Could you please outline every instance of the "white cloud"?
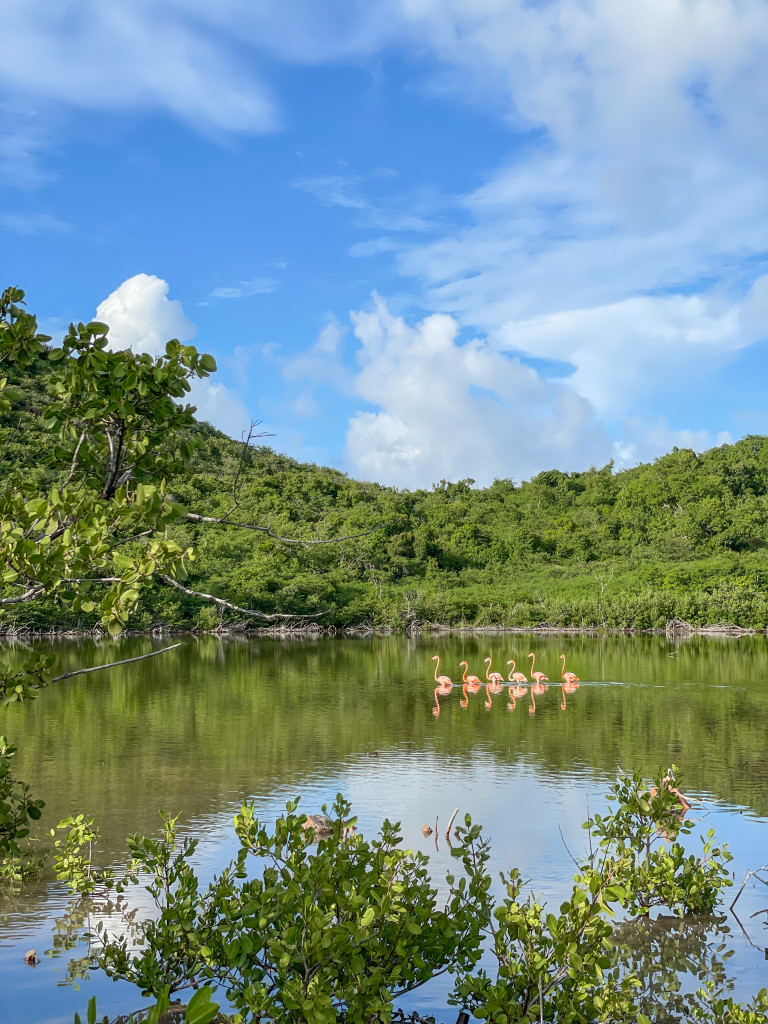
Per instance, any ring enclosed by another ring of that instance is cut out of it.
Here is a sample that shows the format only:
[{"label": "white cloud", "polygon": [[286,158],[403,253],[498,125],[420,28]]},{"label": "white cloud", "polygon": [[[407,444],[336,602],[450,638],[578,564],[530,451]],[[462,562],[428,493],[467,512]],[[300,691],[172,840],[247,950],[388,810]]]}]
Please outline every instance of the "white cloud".
[{"label": "white cloud", "polygon": [[623,423],[622,439],[614,444],[615,460],[618,468],[634,465],[640,462],[647,462],[669,451],[674,447],[689,449],[699,452],[715,446],[734,443],[730,432],[722,431],[713,436],[708,430],[672,430],[665,417],[660,417],[654,421],[649,422],[640,418],[630,418]]},{"label": "white cloud", "polygon": [[634,405],[653,394],[679,392],[725,364],[731,353],[762,339],[768,331],[768,276],[759,278],[741,302],[729,302],[717,294],[685,296],[642,296],[599,307],[556,313],[526,321],[509,321],[499,330],[499,337],[509,348],[528,355],[570,363],[576,370],[567,382],[591,403],[601,416],[620,419]]},{"label": "white cloud", "polygon": [[169,283],[153,275],[141,273],[126,280],[98,305],[96,313],[97,318],[110,326],[110,340],[112,348],[130,348],[136,352],[145,352],[155,356],[164,352],[167,341],[173,338],[183,342],[189,341],[195,337],[198,328],[185,316],[180,301],[168,299]]},{"label": "white cloud", "polygon": [[38,212],[39,213],[21,214],[6,213],[0,216],[0,223],[5,229],[21,235],[33,235],[42,232],[50,231],[58,233],[71,231],[71,225],[48,213]]},{"label": "white cloud", "polygon": [[6,49],[0,72],[0,79],[20,93],[36,95],[94,109],[162,108],[202,130],[264,132],[276,128],[276,114],[264,86],[233,54],[233,39],[216,35],[209,21],[191,20],[195,5],[190,3],[161,7],[119,0],[106,4],[83,1],[54,6],[47,0],[10,0],[4,11],[4,31],[15,43]]},{"label": "white cloud", "polygon": [[257,277],[250,280],[240,282],[235,286],[216,287],[211,293],[210,299],[223,300],[251,297],[257,295],[268,294],[274,291],[278,283],[276,279],[265,277]]},{"label": "white cloud", "polygon": [[365,209],[368,205],[367,200],[356,194],[359,181],[358,176],[348,177],[335,175],[329,176],[305,177],[292,181],[293,187],[312,194],[325,205],[341,207],[351,209]]},{"label": "white cloud", "polygon": [[521,479],[561,463],[577,469],[607,462],[612,456],[612,442],[595,420],[588,403],[568,387],[547,383],[532,369],[486,341],[475,339],[462,343],[458,339],[458,325],[451,317],[433,314],[414,327],[391,315],[383,301],[376,296],[374,310],[352,314],[354,332],[360,343],[358,358],[360,369],[353,382],[356,395],[377,410],[356,412],[348,427],[346,456],[352,473],[402,487],[426,486],[440,479],[472,478],[484,485],[501,475]]},{"label": "white cloud", "polygon": [[[110,347],[114,349],[129,348],[136,352],[158,356],[164,352],[167,341],[173,338],[186,343],[195,337],[198,328],[185,315],[180,301],[168,299],[169,283],[153,275],[141,273],[126,280],[97,306],[96,319],[108,324],[110,328]],[[250,414],[225,386],[210,378],[192,380],[188,401],[197,407],[197,415],[199,419],[208,421],[231,436],[238,437],[250,421]]]}]

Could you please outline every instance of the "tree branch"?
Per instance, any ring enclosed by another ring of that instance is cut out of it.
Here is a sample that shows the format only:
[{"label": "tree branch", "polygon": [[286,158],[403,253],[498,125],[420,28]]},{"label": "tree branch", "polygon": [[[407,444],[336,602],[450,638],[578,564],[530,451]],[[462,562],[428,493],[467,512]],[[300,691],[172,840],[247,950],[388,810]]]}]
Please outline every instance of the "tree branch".
[{"label": "tree branch", "polygon": [[369,530],[359,533],[336,538],[315,540],[307,540],[283,537],[274,533],[269,526],[260,526],[231,521],[226,517],[210,517],[188,512],[185,517],[192,521],[206,523],[218,524],[266,533],[270,538],[285,544],[308,547],[318,545],[334,544],[370,535],[380,529],[380,524]]},{"label": "tree branch", "polygon": [[107,664],[81,669],[75,671],[62,674],[51,679],[51,683],[83,674],[90,673],[139,661],[170,651],[181,646],[181,642],[168,647],[153,651],[143,655]]},{"label": "tree branch", "polygon": [[227,608],[245,615],[266,620],[285,619],[296,619],[317,618],[329,613],[323,612],[304,615],[286,613],[274,613],[270,614],[255,610],[243,608],[225,600],[206,593],[193,590],[184,586],[169,576],[158,573],[158,578],[189,596],[197,597],[217,604],[221,607]]},{"label": "tree branch", "polygon": [[32,600],[44,593],[45,587],[41,585],[36,585],[23,592],[23,593],[14,597],[4,598],[0,598],[0,606],[8,606],[23,603]]}]

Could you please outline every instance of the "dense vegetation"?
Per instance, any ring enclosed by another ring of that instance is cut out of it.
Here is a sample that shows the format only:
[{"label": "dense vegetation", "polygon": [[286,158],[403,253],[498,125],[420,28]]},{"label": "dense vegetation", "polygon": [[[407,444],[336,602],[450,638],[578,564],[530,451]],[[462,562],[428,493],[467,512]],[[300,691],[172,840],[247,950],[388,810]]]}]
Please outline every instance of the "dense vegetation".
[{"label": "dense vegetation", "polygon": [[[263,446],[248,451],[240,481],[236,521],[269,525],[277,535],[317,540],[378,528],[367,537],[337,545],[286,546],[261,533],[190,523],[172,528],[182,548],[193,543],[198,555],[187,584],[248,608],[302,614],[325,612],[321,622],[338,626],[366,623],[399,627],[418,621],[473,625],[600,625],[638,628],[660,627],[675,616],[696,625],[725,622],[761,629],[768,627],[768,438],[753,436],[700,454],[676,449],[653,463],[614,473],[612,465],[582,473],[547,471],[520,485],[502,479],[481,490],[467,480],[412,492],[356,481],[333,469],[303,464]],[[47,352],[42,352],[30,367],[11,367],[7,392],[13,407],[0,424],[9,429],[0,456],[0,475],[21,468],[27,477],[45,479],[51,438],[42,421],[51,373]],[[223,517],[229,510],[242,446],[204,423],[191,430],[200,445],[188,467],[172,480],[175,500],[199,513]],[[221,616],[215,607],[159,585],[145,591],[132,625],[216,628]],[[50,602],[9,612],[4,621],[38,625],[90,626],[96,618],[54,607]]]}]

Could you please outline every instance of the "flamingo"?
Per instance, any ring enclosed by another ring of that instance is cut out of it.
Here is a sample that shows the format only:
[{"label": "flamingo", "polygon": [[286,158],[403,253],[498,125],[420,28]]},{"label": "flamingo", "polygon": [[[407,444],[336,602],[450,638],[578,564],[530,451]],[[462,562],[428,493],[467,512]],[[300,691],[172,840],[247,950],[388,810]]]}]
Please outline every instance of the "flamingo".
[{"label": "flamingo", "polygon": [[529,653],[528,657],[532,659],[531,672],[531,677],[538,682],[547,682],[548,678],[543,672],[534,672],[535,660],[535,653]]},{"label": "flamingo", "polygon": [[566,672],[565,667],[565,655],[561,654],[560,658],[562,661],[562,670],[561,674],[563,679],[567,683],[577,683],[580,681],[578,676],[577,676],[572,672]]},{"label": "flamingo", "polygon": [[490,710],[492,706],[492,702],[491,695],[492,692],[491,687],[492,684],[488,683],[486,686],[487,699],[485,703],[486,710]]},{"label": "flamingo", "polygon": [[535,698],[535,689],[532,685],[530,692],[531,703],[528,708],[529,714],[533,715],[536,711]]},{"label": "flamingo", "polygon": [[448,685],[453,686],[452,681],[449,676],[442,675],[438,676],[439,662],[439,655],[435,655],[431,660],[436,661],[435,672],[434,676],[437,683],[443,686]]},{"label": "flamingo", "polygon": [[478,676],[472,675],[467,676],[468,664],[466,661],[462,661],[459,665],[464,667],[464,672],[462,678],[463,682],[470,688],[470,692],[477,692],[477,690],[481,688],[482,683]]},{"label": "flamingo", "polygon": [[527,682],[527,678],[523,673],[515,671],[516,665],[514,660],[509,660],[506,665],[512,665],[512,671],[508,677],[510,682]]},{"label": "flamingo", "polygon": [[486,677],[489,682],[494,683],[498,682],[503,683],[503,676],[497,672],[490,672],[490,667],[492,660],[491,656],[485,659],[486,667]]},{"label": "flamingo", "polygon": [[561,710],[566,710],[566,695],[574,693],[576,689],[578,689],[579,683],[570,683],[563,682],[561,689],[562,689],[562,700],[560,706]]},{"label": "flamingo", "polygon": [[466,683],[462,685],[463,696],[460,700],[460,704],[461,708],[466,709],[468,706],[468,692],[469,684]]}]

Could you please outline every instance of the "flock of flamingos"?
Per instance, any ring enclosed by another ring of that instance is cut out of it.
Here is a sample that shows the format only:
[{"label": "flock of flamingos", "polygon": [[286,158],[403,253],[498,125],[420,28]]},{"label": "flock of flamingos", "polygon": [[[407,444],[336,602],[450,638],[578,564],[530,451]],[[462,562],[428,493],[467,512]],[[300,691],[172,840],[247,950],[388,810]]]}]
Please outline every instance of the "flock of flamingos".
[{"label": "flock of flamingos", "polygon": [[[467,709],[470,694],[476,694],[485,686],[486,694],[485,709],[490,710],[492,706],[492,696],[501,694],[506,686],[508,699],[507,706],[508,710],[515,710],[517,699],[530,694],[529,714],[536,714],[535,697],[544,693],[549,689],[548,678],[544,673],[535,671],[535,654],[530,652],[528,656],[531,660],[530,674],[532,682],[529,691],[527,677],[521,672],[515,671],[516,663],[511,658],[507,663],[512,669],[506,682],[500,672],[491,671],[492,657],[485,658],[487,680],[485,684],[477,675],[467,675],[469,666],[466,661],[459,662],[463,670],[462,680],[456,684],[462,686],[463,695],[459,705],[463,708]],[[439,674],[439,655],[435,655],[432,659],[435,663],[434,677],[437,685],[434,692],[435,706],[431,711],[436,718],[440,713],[439,697],[448,695],[453,691],[454,684],[450,677]],[[565,655],[561,653],[562,699],[560,706],[563,711],[566,707],[566,695],[574,693],[579,687],[579,677],[565,668]]]}]

